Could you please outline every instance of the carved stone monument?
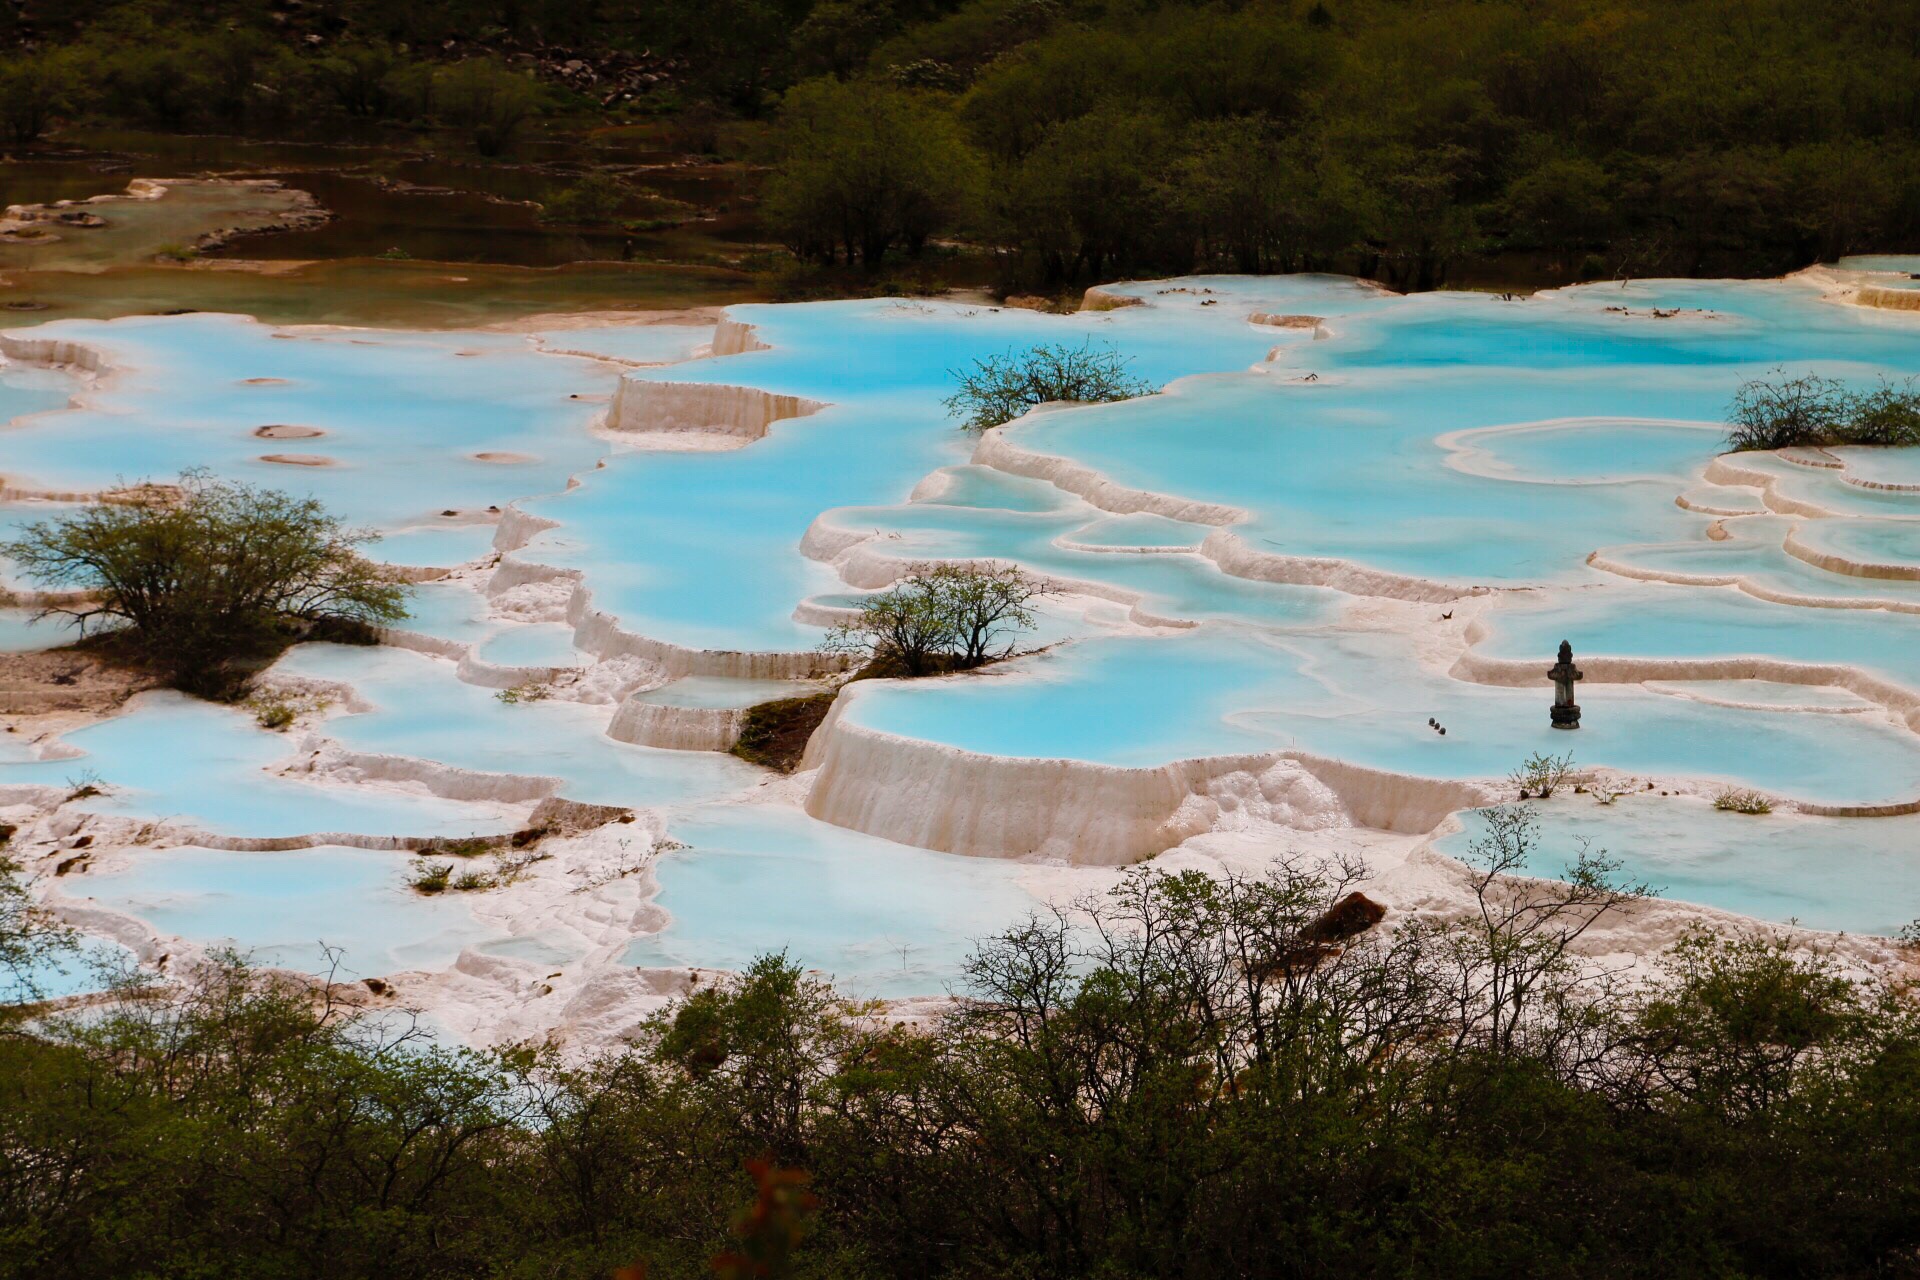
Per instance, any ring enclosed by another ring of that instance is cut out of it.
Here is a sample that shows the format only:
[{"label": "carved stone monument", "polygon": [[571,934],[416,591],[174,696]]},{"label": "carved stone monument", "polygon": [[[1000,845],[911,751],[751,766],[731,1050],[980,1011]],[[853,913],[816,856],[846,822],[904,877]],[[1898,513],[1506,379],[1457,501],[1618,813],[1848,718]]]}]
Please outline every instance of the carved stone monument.
[{"label": "carved stone monument", "polygon": [[1579,728],[1581,709],[1575,700],[1574,683],[1583,678],[1583,673],[1573,665],[1573,657],[1570,642],[1563,640],[1559,648],[1557,664],[1547,673],[1555,687],[1555,698],[1550,714],[1550,721],[1553,728],[1570,730]]}]

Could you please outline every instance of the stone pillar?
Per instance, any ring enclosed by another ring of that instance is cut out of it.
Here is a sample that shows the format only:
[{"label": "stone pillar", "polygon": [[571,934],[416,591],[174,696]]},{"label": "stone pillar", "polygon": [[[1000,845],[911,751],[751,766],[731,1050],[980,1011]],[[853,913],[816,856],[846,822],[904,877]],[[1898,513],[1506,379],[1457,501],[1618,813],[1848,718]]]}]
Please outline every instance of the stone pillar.
[{"label": "stone pillar", "polygon": [[1559,648],[1557,664],[1547,673],[1555,686],[1555,698],[1550,713],[1550,721],[1553,728],[1570,730],[1579,728],[1581,709],[1575,700],[1574,682],[1583,679],[1583,673],[1574,666],[1570,642],[1563,640]]}]

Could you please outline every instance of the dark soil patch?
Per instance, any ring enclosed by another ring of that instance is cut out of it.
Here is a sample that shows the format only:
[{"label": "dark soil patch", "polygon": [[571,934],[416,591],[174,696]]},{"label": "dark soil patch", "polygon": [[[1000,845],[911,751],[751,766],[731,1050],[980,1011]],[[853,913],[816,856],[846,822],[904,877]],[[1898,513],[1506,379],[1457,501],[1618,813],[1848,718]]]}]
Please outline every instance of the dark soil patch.
[{"label": "dark soil patch", "polygon": [[836,694],[830,691],[806,697],[778,700],[756,705],[747,710],[741,736],[731,753],[748,762],[770,768],[782,773],[790,773],[797,767],[812,735],[828,714]]},{"label": "dark soil patch", "polygon": [[0,654],[0,714],[38,714],[54,712],[107,713],[119,707],[130,695],[157,683],[149,675],[112,660],[74,647],[55,650]]}]

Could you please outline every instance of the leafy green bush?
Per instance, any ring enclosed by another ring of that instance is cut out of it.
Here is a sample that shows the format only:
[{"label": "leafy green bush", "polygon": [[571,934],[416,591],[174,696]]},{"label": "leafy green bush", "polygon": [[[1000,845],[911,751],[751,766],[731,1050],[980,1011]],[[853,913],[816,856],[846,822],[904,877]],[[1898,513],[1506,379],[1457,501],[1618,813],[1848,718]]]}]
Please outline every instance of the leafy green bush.
[{"label": "leafy green bush", "polygon": [[1110,346],[1088,340],[1079,347],[1044,344],[975,361],[971,369],[950,371],[959,388],[943,402],[951,415],[962,420],[963,429],[978,431],[1010,422],[1040,405],[1053,402],[1086,403],[1114,402],[1152,393],[1153,385],[1128,375],[1129,359]]},{"label": "leafy green bush", "polygon": [[436,895],[449,888],[455,867],[449,862],[440,862],[417,857],[410,864],[411,869],[407,881],[408,885],[422,895]]},{"label": "leafy green bush", "polygon": [[404,618],[405,585],[389,570],[363,559],[357,550],[376,535],[345,528],[315,500],[189,473],[171,490],[149,485],[130,491],[130,500],[96,504],[70,516],[28,525],[0,551],[14,559],[25,576],[45,586],[88,593],[85,603],[48,610],[69,617],[82,631],[107,629],[183,689],[200,693],[230,693],[236,677],[235,664],[273,652],[325,623],[367,627]]},{"label": "leafy green bush", "polygon": [[629,189],[619,178],[605,172],[595,171],[584,176],[572,184],[554,191],[543,201],[541,216],[544,221],[567,224],[605,224],[616,218],[629,195]]}]

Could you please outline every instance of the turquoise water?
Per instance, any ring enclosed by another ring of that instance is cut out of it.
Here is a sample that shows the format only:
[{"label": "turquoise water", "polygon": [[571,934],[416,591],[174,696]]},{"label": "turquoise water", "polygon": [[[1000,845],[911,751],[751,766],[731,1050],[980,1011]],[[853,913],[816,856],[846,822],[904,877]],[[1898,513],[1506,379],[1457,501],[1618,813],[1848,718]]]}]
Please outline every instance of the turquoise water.
[{"label": "turquoise water", "polygon": [[941,407],[954,367],[1035,342],[1109,342],[1133,359],[1132,372],[1157,386],[1185,374],[1252,364],[1274,343],[1272,335],[1219,308],[1175,327],[1158,322],[1145,307],[1081,317],[884,300],[733,308],[731,315],[756,324],[772,349],[629,376],[749,385],[829,403],[819,414],[776,424],[769,436],[742,450],[720,453],[621,453],[567,494],[522,505],[564,527],[535,539],[522,558],[582,569],[588,574],[596,608],[614,614],[628,630],[692,647],[753,650],[810,648],[819,635],[790,618],[795,600],[831,589],[831,580],[795,553],[801,536],[820,512],[844,506],[903,501],[929,471],[964,461],[973,444]]},{"label": "turquoise water", "polygon": [[327,734],[353,750],[432,760],[470,770],[558,778],[562,796],[578,801],[625,805],[668,804],[735,791],[759,777],[749,765],[719,753],[662,751],[613,741],[603,733],[612,708],[551,700],[502,703],[494,690],[460,682],[451,663],[404,650],[315,644],[300,646],[275,668],[284,674],[348,682],[373,710],[333,716],[325,726]]},{"label": "turquoise water", "polygon": [[[1515,302],[1472,293],[1396,297],[1336,277],[1153,280],[1115,288],[1147,305],[1073,316],[891,299],[732,308],[772,349],[627,372],[624,377],[747,385],[828,405],[732,452],[670,452],[591,430],[623,374],[561,348],[643,365],[685,360],[711,333],[691,327],[614,326],[523,334],[282,330],[211,314],[55,324],[47,332],[101,345],[126,372],[59,413],[74,385],[61,375],[0,365],[9,484],[87,490],[193,467],[315,495],[349,521],[387,534],[373,554],[400,565],[453,566],[490,554],[494,511],[515,505],[555,522],[514,557],[578,573],[595,606],[638,635],[703,649],[809,651],[823,632],[794,618],[802,601],[858,604],[850,582],[798,550],[810,526],[871,535],[857,559],[1005,561],[1140,608],[1043,601],[1035,655],[965,678],[852,687],[851,722],[977,752],[1145,767],[1187,757],[1295,751],[1424,778],[1498,778],[1531,752],[1573,750],[1581,765],[1755,787],[1787,800],[1872,804],[1920,797],[1920,736],[1849,695],[1741,680],[1582,686],[1579,735],[1549,729],[1544,671],[1563,637],[1583,656],[1769,657],[1862,667],[1920,693],[1920,583],[1831,575],[1785,553],[1786,536],[1874,562],[1920,564],[1920,495],[1848,482],[1920,483],[1920,451],[1842,450],[1846,471],[1746,456],[1783,504],[1816,504],[1835,519],[1764,511],[1759,488],[1707,483],[1727,402],[1740,382],[1784,367],[1866,384],[1920,373],[1920,327],[1907,316],[1828,304],[1795,282],[1657,281],[1553,291]],[[370,709],[329,714],[320,732],[351,749],[552,780],[568,798],[659,809],[683,849],[656,864],[667,929],[633,941],[630,964],[736,966],[777,947],[876,995],[939,992],[972,941],[1029,909],[1017,867],[906,848],[814,822],[790,804],[741,805],[767,777],[729,756],[636,748],[605,737],[612,704],[520,701],[459,681],[454,663],[400,650],[302,645],[279,672],[347,684]],[[296,740],[260,730],[243,711],[148,694],[118,718],[67,735],[82,759],[45,762],[21,745],[0,749],[0,780],[52,783],[96,769],[112,790],[78,805],[240,834],[468,834],[511,824],[489,807],[281,776]],[[90,887],[160,927],[198,938],[227,937],[303,966],[324,938],[366,972],[447,964],[462,946],[564,964],[548,938],[505,936],[397,887],[405,859],[329,848],[290,856],[156,850]],[[1884,931],[1916,913],[1909,822],[1722,816],[1695,802],[1551,808],[1545,866],[1589,833],[1677,897],[1812,925]],[[1247,548],[1499,593],[1484,605],[1414,605],[1230,576],[1201,550],[1214,526],[1101,510],[1051,484],[986,468],[942,405],[957,368],[1035,342],[1113,344],[1160,396],[1028,419],[1006,437],[1139,489],[1244,512],[1229,534]],[[414,589],[407,628],[467,645],[496,666],[583,666],[569,625],[497,618],[473,585],[434,582]],[[1537,688],[1492,688],[1453,677],[1458,607],[1478,607],[1486,654],[1540,664]],[[729,708],[801,691],[783,682],[694,678],[637,695],[660,705]],[[0,613],[0,651],[47,642],[10,610]],[[1726,585],[1648,585],[1588,563],[1602,562]],[[1320,330],[1249,324],[1253,312],[1321,317]],[[0,508],[0,537],[50,507]],[[1681,495],[1749,515],[1716,520],[1678,505]],[[318,428],[318,436],[258,438],[270,425]],[[320,456],[325,468],[265,462],[266,454]]]},{"label": "turquoise water", "polygon": [[665,325],[611,325],[607,327],[537,331],[532,336],[543,348],[556,351],[580,352],[638,364],[666,364],[684,360],[693,355],[695,349],[710,342],[713,332],[711,326]]},{"label": "turquoise water", "polygon": [[139,852],[116,871],[89,871],[83,886],[96,902],[142,919],[161,932],[241,949],[262,965],[315,972],[328,970],[327,947],[341,950],[341,977],[350,979],[449,966],[462,949],[502,938],[501,929],[478,922],[459,895],[421,896],[406,886],[410,860],[405,854],[337,846],[269,853],[243,853],[187,847]]},{"label": "turquoise water", "polygon": [[[1542,680],[1538,690],[1472,686],[1422,668],[1390,635],[1362,633],[1276,637],[1213,630],[1184,637],[1092,640],[986,674],[942,680],[855,686],[846,716],[873,729],[997,755],[1146,767],[1188,757],[1293,750],[1410,775],[1445,778],[1502,777],[1531,753],[1575,751],[1578,763],[1646,774],[1724,780],[1823,803],[1879,803],[1920,797],[1920,738],[1880,717],[1786,714],[1688,701],[1631,686],[1593,684],[1579,690],[1584,719],[1577,737],[1551,729],[1546,712],[1551,699],[1544,675],[1558,642],[1535,641],[1525,652],[1539,655]],[[1427,727],[1429,716],[1447,726],[1444,738]],[[1609,652],[1597,643],[1580,652]]]},{"label": "turquoise water", "polygon": [[81,810],[181,821],[221,834],[262,837],[331,833],[422,835],[462,835],[507,829],[511,821],[481,807],[393,791],[325,784],[279,775],[273,768],[293,762],[294,743],[288,736],[260,729],[245,710],[201,702],[169,691],[141,694],[117,717],[64,735],[64,743],[82,754],[77,758],[0,763],[0,784],[78,785],[96,774],[106,793],[72,803]]},{"label": "turquoise water", "polygon": [[[347,522],[383,529],[406,527],[447,510],[474,511],[532,494],[561,490],[572,473],[592,466],[605,449],[586,429],[600,408],[569,397],[611,391],[614,374],[604,365],[540,354],[520,335],[274,329],[233,316],[191,315],[50,323],[33,335],[74,339],[102,349],[121,374],[87,394],[88,407],[16,423],[6,434],[6,473],[11,483],[58,491],[91,491],[138,479],[170,479],[186,467],[207,466],[223,477],[315,494]],[[263,425],[318,428],[318,437],[266,439],[252,434]],[[319,456],[333,466],[297,466],[261,461],[267,455]],[[532,461],[490,462],[474,457],[482,452],[524,456]]]},{"label": "turquoise water", "polygon": [[[1718,811],[1706,799],[1629,796],[1603,807],[1586,796],[1567,794],[1533,806],[1540,819],[1540,839],[1529,865],[1537,874],[1560,875],[1577,859],[1583,838],[1592,850],[1620,860],[1626,879],[1647,883],[1665,897],[1777,921],[1793,920],[1812,928],[1891,936],[1920,916],[1920,818],[1834,819],[1782,813],[1754,816]],[[1436,842],[1442,852],[1461,857],[1486,828],[1480,811],[1465,813],[1463,830]]]},{"label": "turquoise water", "polygon": [[1843,663],[1876,673],[1920,692],[1920,646],[1914,645],[1916,622],[1911,616],[1879,610],[1788,609],[1729,590],[1652,586],[1636,586],[1607,592],[1506,602],[1486,619],[1491,633],[1481,647],[1493,657],[1511,658],[1551,652],[1561,638],[1571,639],[1578,654],[1686,659],[1722,656],[1763,656],[1801,663]]},{"label": "turquoise water", "polygon": [[914,849],[828,826],[789,809],[752,806],[700,809],[673,823],[672,835],[690,847],[661,855],[654,868],[661,887],[659,901],[674,917],[662,932],[637,939],[625,954],[626,963],[645,967],[708,966],[743,968],[759,955],[784,949],[794,962],[830,973],[848,993],[884,997],[939,993],[954,986],[958,969],[975,942],[1023,920],[1038,904],[1015,883],[1020,869],[1010,864]]},{"label": "turquoise water", "polygon": [[585,665],[589,660],[575,648],[573,642],[574,628],[562,623],[512,625],[495,633],[479,645],[477,654],[484,661],[501,666],[550,667],[568,667]]}]

